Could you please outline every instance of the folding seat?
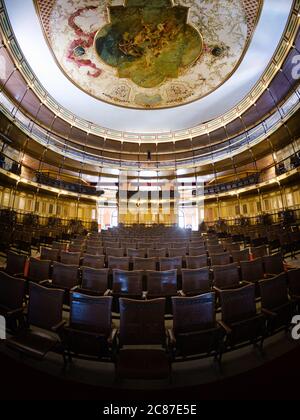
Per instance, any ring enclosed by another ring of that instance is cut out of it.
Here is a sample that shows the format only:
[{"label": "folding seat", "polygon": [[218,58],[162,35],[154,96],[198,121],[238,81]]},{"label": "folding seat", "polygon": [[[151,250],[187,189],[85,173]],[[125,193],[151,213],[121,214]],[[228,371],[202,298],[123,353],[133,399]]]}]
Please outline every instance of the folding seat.
[{"label": "folding seat", "polygon": [[[166,344],[166,334],[164,320],[165,299],[156,299],[148,301],[134,300],[124,298],[120,298],[120,315],[119,344],[120,348],[116,358],[116,379],[146,379],[150,380],[165,379],[169,379],[171,371],[171,362],[169,357],[164,348]],[[160,346],[160,348],[149,348],[149,346]],[[134,348],[127,346],[139,346]]]},{"label": "folding seat", "polygon": [[183,248],[185,249],[185,253],[186,253],[188,245],[188,243],[184,241],[180,241],[180,240],[177,242],[173,242],[171,243],[169,248],[178,248],[182,249]]},{"label": "folding seat", "polygon": [[6,318],[7,328],[15,331],[19,326],[23,319],[23,305],[25,297],[26,283],[24,279],[13,277],[3,271],[0,271],[0,315]]},{"label": "folding seat", "polygon": [[45,248],[47,247],[41,247],[40,255],[40,259],[43,260],[50,260],[51,262],[58,261],[59,257],[59,250],[55,249]]},{"label": "folding seat", "polygon": [[98,256],[96,255],[104,255],[104,248],[101,246],[95,246],[87,245],[86,248],[86,254]]},{"label": "folding seat", "polygon": [[111,248],[109,247],[105,249],[106,255],[108,257],[112,256],[113,257],[123,257],[124,255],[124,249],[122,248]]},{"label": "folding seat", "polygon": [[186,267],[189,269],[196,269],[206,267],[208,266],[208,261],[207,254],[203,254],[205,255],[191,256],[186,256]]},{"label": "folding seat", "polygon": [[161,271],[176,270],[178,274],[181,274],[182,264],[182,257],[172,257],[166,258],[168,257],[164,258],[159,258],[159,266]]},{"label": "folding seat", "polygon": [[166,248],[155,248],[157,249],[148,248],[147,253],[147,254],[149,258],[156,257],[166,257]]},{"label": "folding seat", "polygon": [[10,251],[7,252],[6,266],[4,270],[7,274],[12,275],[20,276],[24,276],[25,268],[27,260],[27,256],[18,254],[14,252]]},{"label": "folding seat", "polygon": [[135,257],[145,258],[145,257],[147,253],[147,249],[145,248],[136,249],[128,248],[126,252],[127,256],[131,258],[131,260]]},{"label": "folding seat", "polygon": [[122,240],[121,244],[121,248],[126,249],[137,249],[137,245],[136,247],[137,244],[134,242],[123,242]]},{"label": "folding seat", "polygon": [[206,253],[206,248],[203,246],[199,246],[195,247],[190,246],[189,249],[189,256],[195,256],[202,255]]},{"label": "folding seat", "polygon": [[46,287],[61,289],[65,291],[65,303],[68,304],[69,300],[69,291],[74,287],[79,285],[79,270],[77,265],[68,265],[57,262],[53,262],[52,280],[43,280],[40,284]]},{"label": "folding seat", "polygon": [[83,245],[81,244],[71,243],[69,246],[68,251],[72,253],[77,253],[77,252],[81,253],[83,248]]},{"label": "folding seat", "polygon": [[157,258],[153,257],[154,258],[143,258],[135,257],[137,258],[133,258],[133,270],[140,270],[144,271],[148,270],[155,271],[157,266]]},{"label": "folding seat", "polygon": [[224,253],[216,254],[210,254],[210,261],[212,266],[221,265],[223,266],[231,263],[231,259],[230,254],[229,252],[222,252]]},{"label": "folding seat", "polygon": [[212,266],[213,276],[213,282],[214,288],[222,289],[226,289],[231,288],[231,289],[240,287],[241,285],[240,283],[239,268],[237,263],[232,263],[234,264],[230,264],[223,266]]},{"label": "folding seat", "polygon": [[227,244],[226,246],[226,250],[231,253],[231,256],[233,252],[241,252],[241,244],[239,243],[233,243],[231,244]]},{"label": "folding seat", "polygon": [[152,245],[152,243],[150,242],[138,242],[137,245],[137,249],[146,249],[151,247]]},{"label": "folding seat", "polygon": [[269,255],[268,249],[266,245],[262,245],[258,247],[251,247],[251,254],[253,259],[260,258],[264,257]]},{"label": "folding seat", "polygon": [[247,249],[236,251],[231,251],[231,254],[233,262],[237,262],[239,264],[243,261],[249,261],[250,257],[249,248],[245,248]]},{"label": "folding seat", "polygon": [[187,251],[186,247],[182,248],[170,248],[168,249],[168,253],[169,257],[180,257],[184,258],[186,255]]},{"label": "folding seat", "polygon": [[82,266],[89,267],[97,269],[100,269],[104,267],[105,263],[105,256],[103,255],[94,255],[84,254],[82,261]]},{"label": "folding seat", "polygon": [[277,254],[266,256],[263,257],[263,261],[264,269],[265,273],[272,274],[280,274],[285,272],[285,270],[282,257],[280,253],[277,253]]},{"label": "folding seat", "polygon": [[119,241],[104,241],[103,244],[104,248],[119,248],[120,246]]},{"label": "folding seat", "polygon": [[41,360],[51,351],[59,351],[64,355],[58,333],[63,328],[64,322],[62,319],[64,291],[57,289],[50,289],[34,283],[29,283],[29,300],[26,327],[17,335],[5,341],[6,345],[10,348],[22,354]]},{"label": "folding seat", "polygon": [[204,268],[194,269],[182,269],[182,289],[181,294],[184,296],[194,296],[210,292],[211,288],[210,271],[208,267]]},{"label": "folding seat", "polygon": [[71,265],[75,265],[79,266],[80,262],[81,254],[80,252],[75,252],[61,251],[60,256],[60,262],[63,264]]},{"label": "folding seat", "polygon": [[41,260],[36,258],[30,257],[29,261],[29,265],[28,274],[26,278],[29,281],[38,283],[44,280],[46,280],[50,278],[51,261],[49,260]]},{"label": "folding seat", "polygon": [[81,286],[76,286],[73,290],[80,293],[94,295],[99,295],[99,296],[103,295],[108,294],[108,274],[109,270],[102,268],[100,269],[82,266],[81,271]]},{"label": "folding seat", "polygon": [[216,321],[215,304],[215,293],[207,293],[200,296],[190,297],[172,297],[173,317],[173,328],[168,330],[169,345],[174,357],[181,357],[186,358],[197,355],[197,358],[204,356],[214,356],[216,360],[220,363],[222,354],[222,342],[224,334],[222,329]]},{"label": "folding seat", "polygon": [[104,296],[92,296],[76,292],[72,292],[70,298],[70,310],[69,323],[64,329],[64,340],[65,346],[69,359],[75,358],[94,359],[98,360],[105,359],[111,359],[114,351],[117,330],[112,327],[112,317],[111,313],[112,301],[112,297]]},{"label": "folding seat", "polygon": [[67,249],[67,243],[60,242],[54,241],[52,243],[52,249],[55,249],[61,251],[59,252],[63,251],[66,251]]},{"label": "folding seat", "polygon": [[134,299],[143,299],[143,271],[128,271],[115,269],[113,272],[113,281],[111,293],[114,299],[113,304],[113,311],[118,312],[119,310],[119,298],[124,297]]},{"label": "folding seat", "polygon": [[118,269],[128,271],[129,269],[130,258],[128,257],[119,257],[109,256],[108,259],[108,268],[112,270],[114,269]]},{"label": "folding seat", "polygon": [[208,245],[207,248],[209,255],[214,254],[220,254],[224,252],[224,249],[222,245],[218,244],[219,245]]},{"label": "folding seat", "polygon": [[255,297],[255,288],[254,284],[248,284],[238,289],[230,290],[219,290],[219,294],[221,306],[222,321],[218,321],[226,333],[226,341],[225,343],[226,349],[234,349],[250,343],[255,344],[259,343],[261,351],[266,332],[265,329],[265,318],[262,313],[257,313]]},{"label": "folding seat", "polygon": [[297,306],[298,312],[299,314],[300,308],[300,270],[299,268],[297,269],[290,270],[287,272],[288,280],[288,284],[289,294],[291,298],[291,299],[295,301]]},{"label": "folding seat", "polygon": [[160,297],[166,297],[166,313],[171,313],[171,303],[170,298],[177,295],[177,270],[173,270],[161,271],[147,271],[146,275],[147,279],[147,288],[146,299],[152,299]]},{"label": "folding seat", "polygon": [[203,248],[204,247],[205,249],[205,244],[204,240],[192,240],[189,244],[189,248],[199,248],[199,247]]},{"label": "folding seat", "polygon": [[267,326],[269,334],[271,334],[283,328],[287,331],[291,323],[294,309],[294,303],[288,298],[287,277],[286,272],[269,279],[260,281],[259,283],[261,295],[261,303],[262,311],[267,318]]}]

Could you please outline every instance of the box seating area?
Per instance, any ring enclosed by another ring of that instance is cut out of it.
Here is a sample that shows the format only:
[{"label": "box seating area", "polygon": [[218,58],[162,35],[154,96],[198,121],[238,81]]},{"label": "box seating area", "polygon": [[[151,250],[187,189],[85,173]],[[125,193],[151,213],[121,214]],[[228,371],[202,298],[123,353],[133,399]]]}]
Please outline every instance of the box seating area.
[{"label": "box seating area", "polygon": [[[51,247],[41,247],[40,255],[35,258],[8,251],[6,266],[0,272],[0,314],[6,317],[11,336],[7,341],[7,346],[18,352],[41,360],[51,351],[60,352],[65,366],[75,357],[116,363],[116,379],[156,379],[171,378],[172,363],[212,356],[219,365],[225,352],[251,344],[262,350],[264,339],[282,329],[287,330],[300,301],[300,270],[289,266],[285,263],[281,252],[271,253],[271,247],[266,244],[245,247],[245,242],[231,237],[222,238],[215,233],[205,234],[160,227],[156,229],[121,229],[75,237],[69,242],[53,241]],[[115,327],[115,320],[119,320],[119,326]]]}]

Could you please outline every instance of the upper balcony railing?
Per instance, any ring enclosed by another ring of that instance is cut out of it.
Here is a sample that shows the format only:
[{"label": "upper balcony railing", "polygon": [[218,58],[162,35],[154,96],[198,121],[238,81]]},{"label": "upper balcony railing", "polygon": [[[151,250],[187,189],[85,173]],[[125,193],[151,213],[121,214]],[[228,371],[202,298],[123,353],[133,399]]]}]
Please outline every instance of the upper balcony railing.
[{"label": "upper balcony railing", "polygon": [[[35,170],[24,164],[20,161],[15,160],[0,151],[0,167],[6,171],[21,177],[23,179],[60,190],[64,190],[73,193],[91,196],[95,197],[99,197],[105,194],[105,187],[99,183],[97,186],[91,185],[85,185],[83,179],[78,176],[78,182],[74,176],[74,182],[68,181],[64,179],[64,173],[55,176],[49,172]],[[204,196],[210,196],[227,193],[228,192],[233,193],[247,187],[255,187],[262,183],[273,180],[296,169],[300,168],[300,150],[290,156],[259,171],[259,170],[252,173],[247,173],[242,177],[237,173],[234,179],[228,182],[220,182],[216,177],[214,185],[204,185]],[[193,182],[187,182],[184,188],[193,190],[194,186]]]},{"label": "upper balcony railing", "polygon": [[0,94],[0,110],[17,126],[28,136],[32,138],[46,148],[62,155],[67,158],[93,165],[127,170],[136,170],[143,167],[148,169],[169,170],[176,170],[185,167],[194,167],[211,163],[232,157],[250,148],[259,143],[272,134],[286,122],[300,107],[300,88],[297,88],[291,95],[274,113],[261,123],[237,136],[206,148],[197,150],[193,150],[194,157],[190,159],[174,159],[169,161],[145,162],[139,162],[120,159],[111,159],[94,155],[85,151],[74,145],[66,144],[66,139],[48,131],[40,126],[23,113],[21,109],[15,107],[11,100],[2,91]]}]

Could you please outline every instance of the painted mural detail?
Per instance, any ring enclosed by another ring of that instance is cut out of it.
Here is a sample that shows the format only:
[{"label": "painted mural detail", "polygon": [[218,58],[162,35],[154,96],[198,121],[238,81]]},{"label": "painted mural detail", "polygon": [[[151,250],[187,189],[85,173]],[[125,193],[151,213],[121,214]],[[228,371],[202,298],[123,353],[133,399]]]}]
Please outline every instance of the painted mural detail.
[{"label": "painted mural detail", "polygon": [[[87,93],[105,102],[131,108],[156,109],[181,105],[197,100],[211,93],[226,81],[235,71],[247,49],[249,38],[253,33],[259,16],[261,1],[257,0],[174,0],[128,0],[124,2],[119,0],[35,0],[49,45],[60,67],[73,83]],[[253,20],[253,14],[258,18]]]},{"label": "painted mural detail", "polygon": [[96,50],[102,60],[109,65],[116,68],[118,77],[131,79],[137,85],[143,88],[153,88],[159,85],[169,78],[177,78],[190,66],[197,61],[203,50],[203,44],[201,35],[197,30],[187,23],[188,8],[180,6],[173,7],[171,0],[146,1],[128,0],[124,6],[110,7],[110,19],[111,23],[103,27],[96,36],[95,45]]}]

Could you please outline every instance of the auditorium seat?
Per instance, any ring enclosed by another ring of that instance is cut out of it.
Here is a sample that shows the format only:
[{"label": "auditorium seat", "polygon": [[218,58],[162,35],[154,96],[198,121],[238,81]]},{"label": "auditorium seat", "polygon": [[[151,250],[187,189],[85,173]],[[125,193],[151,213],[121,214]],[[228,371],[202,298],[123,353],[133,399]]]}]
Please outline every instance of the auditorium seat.
[{"label": "auditorium seat", "polygon": [[285,271],[282,257],[280,253],[277,253],[277,254],[266,256],[263,257],[263,261],[264,269],[265,273],[270,274],[280,274],[284,272]]},{"label": "auditorium seat", "polygon": [[236,263],[232,263],[234,264],[230,264],[223,266],[212,266],[213,276],[213,284],[215,288],[220,289],[237,288],[241,286],[239,272],[238,264]]},{"label": "auditorium seat", "polygon": [[220,254],[224,252],[224,249],[222,245],[218,244],[216,245],[208,245],[207,248],[209,255],[214,254]]},{"label": "auditorium seat", "polygon": [[27,260],[27,256],[15,253],[16,252],[8,251],[7,254],[6,262],[6,266],[4,270],[7,274],[15,276],[24,276],[25,268]]},{"label": "auditorium seat", "polygon": [[148,248],[147,253],[147,254],[149,258],[156,257],[166,257],[166,248],[158,248],[154,249],[152,248]]},{"label": "auditorium seat", "polygon": [[145,258],[147,253],[147,248],[140,248],[138,249],[128,248],[126,252],[128,258],[129,256],[131,260],[132,261],[134,257],[136,257]]},{"label": "auditorium seat", "polygon": [[40,259],[43,260],[49,260],[52,262],[57,262],[59,258],[59,250],[55,249],[45,248],[47,247],[41,247],[40,254]]},{"label": "auditorium seat", "polygon": [[195,355],[213,356],[220,364],[222,355],[222,342],[224,334],[222,330],[216,321],[215,304],[215,293],[207,293],[200,296],[190,297],[172,297],[173,315],[173,328],[168,329],[169,344],[174,358],[179,357],[186,358]]},{"label": "auditorium seat", "polygon": [[251,254],[253,259],[260,258],[264,257],[269,255],[268,249],[266,245],[260,245],[262,246],[255,247],[251,247]]},{"label": "auditorium seat", "polygon": [[111,294],[114,298],[113,303],[113,310],[118,313],[119,309],[119,298],[124,297],[132,299],[143,299],[143,271],[130,271],[114,269],[113,272],[113,280]]},{"label": "auditorium seat", "polygon": [[61,251],[60,256],[60,262],[64,264],[71,265],[78,265],[78,267],[80,263],[81,253],[79,252],[75,252]]},{"label": "auditorium seat", "polygon": [[23,317],[23,305],[25,297],[26,283],[24,279],[19,278],[11,276],[3,271],[0,271],[0,315],[6,319],[7,327],[10,330],[16,331],[22,323]]},{"label": "auditorium seat", "polygon": [[208,261],[207,254],[202,254],[204,255],[190,256],[186,256],[186,267],[189,269],[196,269],[206,267],[208,266]]},{"label": "auditorium seat", "polygon": [[104,296],[91,296],[76,292],[72,292],[70,298],[70,309],[69,324],[65,326],[63,335],[65,347],[70,361],[73,357],[90,359],[112,359],[113,351],[115,344],[117,330],[112,327],[112,318],[111,313],[112,301],[112,297]]},{"label": "auditorium seat", "polygon": [[219,321],[226,334],[226,349],[233,349],[246,344],[255,344],[259,343],[259,347],[262,351],[262,348],[265,336],[265,319],[262,313],[257,313],[255,297],[255,288],[254,284],[248,284],[238,289],[230,290],[220,290],[219,292],[221,307],[222,320]]},{"label": "auditorium seat", "polygon": [[287,278],[287,274],[283,273],[281,274],[269,279],[263,280],[259,282],[261,294],[261,301],[262,311],[267,318],[268,324],[267,324],[269,335],[283,328],[287,331],[291,324],[294,307],[293,302],[288,298]]},{"label": "auditorium seat", "polygon": [[61,289],[65,291],[65,296],[64,303],[69,304],[69,291],[74,287],[79,285],[79,269],[77,265],[68,265],[57,262],[53,263],[52,279],[42,281],[40,284],[46,287],[50,288]]},{"label": "auditorium seat", "polygon": [[216,254],[210,254],[210,260],[211,266],[223,265],[222,266],[232,263],[231,262],[231,258],[229,252],[222,252],[224,253]]},{"label": "auditorium seat", "polygon": [[46,288],[35,283],[30,283],[29,288],[29,300],[26,326],[15,336],[6,340],[6,345],[10,348],[22,354],[41,360],[51,351],[58,351],[64,355],[62,348],[61,342],[57,334],[63,328],[64,322],[62,319],[63,301],[64,294],[63,290]]},{"label": "auditorium seat", "polygon": [[89,267],[97,269],[100,269],[104,267],[105,263],[105,256],[103,255],[96,255],[84,254],[82,261],[82,266]]},{"label": "auditorium seat", "polygon": [[170,296],[177,296],[177,270],[173,270],[159,271],[146,271],[147,285],[147,291],[146,295],[147,299],[154,299],[160,297],[166,297],[166,313],[171,313],[171,305]]},{"label": "auditorium seat", "polygon": [[168,256],[172,258],[175,257],[182,257],[184,259],[186,255],[186,247],[182,247],[184,248],[169,248],[168,251]]},{"label": "auditorium seat", "polygon": [[114,248],[109,247],[105,248],[105,251],[107,258],[112,257],[124,257],[124,252],[125,252],[123,248]]},{"label": "auditorium seat", "polygon": [[83,245],[80,243],[76,244],[78,243],[71,243],[69,246],[68,251],[71,253],[75,253],[79,252],[80,254],[82,253]]},{"label": "auditorium seat", "polygon": [[[150,380],[169,379],[171,371],[171,360],[163,347],[166,345],[166,334],[164,320],[165,299],[161,298],[147,301],[134,300],[122,298],[120,300],[120,314],[119,343],[120,348],[116,358],[116,380],[129,379],[145,379]],[[155,345],[161,348],[148,348]],[[138,348],[130,348],[127,346],[138,346]]]},{"label": "auditorium seat", "polygon": [[206,248],[203,246],[191,246],[190,244],[189,249],[189,256],[195,256],[202,255],[206,254]]},{"label": "auditorium seat", "polygon": [[249,261],[250,257],[249,248],[245,248],[247,249],[236,251],[230,251],[231,253],[232,258],[233,262],[235,262],[239,264],[243,261]]},{"label": "auditorium seat", "polygon": [[87,245],[85,250],[86,254],[97,256],[99,255],[103,255],[104,253],[104,248],[101,246]]},{"label": "auditorium seat", "polygon": [[27,280],[38,283],[44,280],[46,280],[50,278],[51,261],[49,260],[41,260],[36,258],[30,257],[29,262],[28,274],[26,277]]},{"label": "auditorium seat", "polygon": [[182,257],[180,256],[177,257],[167,257],[159,258],[159,265],[160,271],[177,270],[177,274],[181,274],[182,264]]},{"label": "auditorium seat", "polygon": [[137,258],[133,258],[133,270],[138,270],[147,271],[145,270],[155,271],[157,267],[157,258],[153,257],[154,258],[143,258],[135,257]]},{"label": "auditorium seat", "polygon": [[108,293],[108,269],[101,268],[99,269],[85,266],[81,266],[81,286],[78,286],[72,289],[79,293],[94,295],[98,295],[100,296]]},{"label": "auditorium seat", "polygon": [[110,270],[117,269],[128,271],[129,269],[130,258],[128,257],[120,257],[108,256],[108,267]]},{"label": "auditorium seat", "polygon": [[196,269],[182,269],[182,289],[181,294],[184,296],[194,296],[210,292],[211,290],[211,286],[210,271],[208,267],[204,268]]}]

